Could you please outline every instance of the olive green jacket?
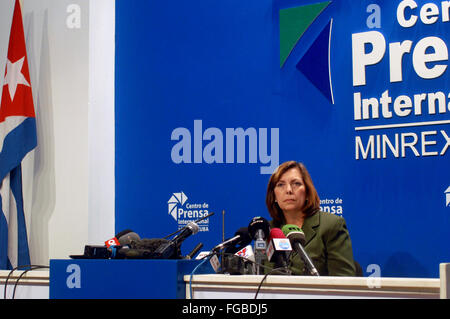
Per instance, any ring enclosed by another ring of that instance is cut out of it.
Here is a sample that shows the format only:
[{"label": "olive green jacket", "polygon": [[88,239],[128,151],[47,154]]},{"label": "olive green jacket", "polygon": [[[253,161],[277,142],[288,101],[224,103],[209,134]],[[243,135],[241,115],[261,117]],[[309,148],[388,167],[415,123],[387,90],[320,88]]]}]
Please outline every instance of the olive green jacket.
[{"label": "olive green jacket", "polygon": [[[305,219],[302,228],[305,235],[306,242],[304,248],[316,268],[321,276],[356,276],[356,273],[352,249],[352,245],[346,223],[343,217],[320,211]],[[299,255],[293,252],[290,257],[291,264],[290,268],[295,275],[309,275],[305,268],[305,266]],[[271,224],[280,228],[284,225],[275,225],[272,220]]]}]

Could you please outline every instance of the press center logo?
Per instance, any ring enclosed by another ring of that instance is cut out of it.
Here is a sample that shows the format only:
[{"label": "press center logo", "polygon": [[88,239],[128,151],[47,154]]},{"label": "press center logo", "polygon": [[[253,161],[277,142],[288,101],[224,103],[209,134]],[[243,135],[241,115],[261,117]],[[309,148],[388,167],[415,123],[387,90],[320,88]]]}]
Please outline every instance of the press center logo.
[{"label": "press center logo", "polygon": [[[201,203],[190,203],[187,196],[182,191],[178,193],[173,193],[168,202],[168,213],[177,223],[179,229],[184,227],[191,222],[193,222],[209,214],[209,204],[205,202]],[[199,227],[199,231],[209,231],[209,218],[197,222]]]},{"label": "press center logo", "polygon": [[337,196],[339,197],[334,197],[324,198],[320,199],[320,207],[321,211],[327,212],[335,215],[342,216],[343,216],[343,201],[342,196]]}]

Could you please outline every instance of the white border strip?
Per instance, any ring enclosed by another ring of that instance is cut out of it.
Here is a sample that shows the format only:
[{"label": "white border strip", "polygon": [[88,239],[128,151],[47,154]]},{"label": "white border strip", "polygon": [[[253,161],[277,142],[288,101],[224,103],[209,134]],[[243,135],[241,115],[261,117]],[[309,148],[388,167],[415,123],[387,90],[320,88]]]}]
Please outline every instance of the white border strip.
[{"label": "white border strip", "polygon": [[334,99],[332,83],[331,72],[331,35],[332,31],[333,19],[331,19],[330,24],[329,36],[328,51],[328,63],[329,77],[330,89],[331,93],[332,103],[334,106]]}]

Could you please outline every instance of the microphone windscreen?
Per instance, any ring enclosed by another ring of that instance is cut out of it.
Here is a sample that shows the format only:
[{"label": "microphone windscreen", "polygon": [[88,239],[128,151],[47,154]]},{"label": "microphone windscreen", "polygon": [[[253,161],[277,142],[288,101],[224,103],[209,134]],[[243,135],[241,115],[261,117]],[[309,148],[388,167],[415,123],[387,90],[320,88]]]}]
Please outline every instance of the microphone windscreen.
[{"label": "microphone windscreen", "polygon": [[305,235],[301,228],[296,225],[291,224],[287,224],[282,227],[283,234],[284,233],[288,239],[292,241],[292,240],[299,241],[304,246],[306,242]]},{"label": "microphone windscreen", "polygon": [[134,232],[130,229],[126,229],[116,234],[115,237],[118,238],[122,236],[128,234],[126,233]]},{"label": "microphone windscreen", "polygon": [[287,236],[288,238],[288,239],[292,241],[296,241],[300,242],[301,245],[304,246],[306,242],[304,233],[291,233]]},{"label": "microphone windscreen", "polygon": [[151,252],[153,252],[162,245],[170,242],[169,240],[165,239],[158,238],[154,238],[148,239],[145,238],[137,241],[132,241],[129,246],[133,249],[140,249],[147,250]]},{"label": "microphone windscreen", "polygon": [[131,231],[119,237],[116,237],[122,247],[123,246],[129,245],[134,241],[138,241],[140,240],[140,236],[136,233]]},{"label": "microphone windscreen", "polygon": [[283,232],[280,228],[272,228],[270,231],[270,237],[269,237],[270,239],[275,238],[286,238],[285,234]]},{"label": "microphone windscreen", "polygon": [[235,232],[235,236],[239,235],[240,237],[240,238],[239,242],[240,246],[247,246],[252,240],[252,239],[249,234],[248,227],[241,227]]},{"label": "microphone windscreen", "polygon": [[199,228],[198,224],[194,222],[190,222],[186,227],[190,229],[192,231],[192,235],[194,235],[198,233],[199,232]]},{"label": "microphone windscreen", "polygon": [[249,224],[248,229],[251,238],[254,239],[258,230],[262,230],[264,234],[265,238],[268,238],[270,230],[270,226],[268,221],[265,218],[261,217],[254,217]]},{"label": "microphone windscreen", "polygon": [[120,251],[120,253],[122,258],[133,259],[151,259],[152,252],[148,250],[144,249],[124,249]]},{"label": "microphone windscreen", "polygon": [[239,240],[236,243],[225,248],[225,253],[234,254],[251,243],[252,239],[249,234],[248,227],[241,227],[235,232],[234,236],[240,236]]}]

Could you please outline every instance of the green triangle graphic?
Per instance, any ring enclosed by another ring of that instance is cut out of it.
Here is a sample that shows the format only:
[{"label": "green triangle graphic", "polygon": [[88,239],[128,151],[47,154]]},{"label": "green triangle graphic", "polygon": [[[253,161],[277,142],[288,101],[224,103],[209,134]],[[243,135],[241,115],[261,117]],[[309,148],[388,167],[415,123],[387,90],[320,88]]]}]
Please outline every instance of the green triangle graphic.
[{"label": "green triangle graphic", "polygon": [[317,17],[332,1],[327,1],[319,3],[292,8],[282,9],[279,11],[280,39],[280,67],[282,67],[291,52],[302,35]]}]

